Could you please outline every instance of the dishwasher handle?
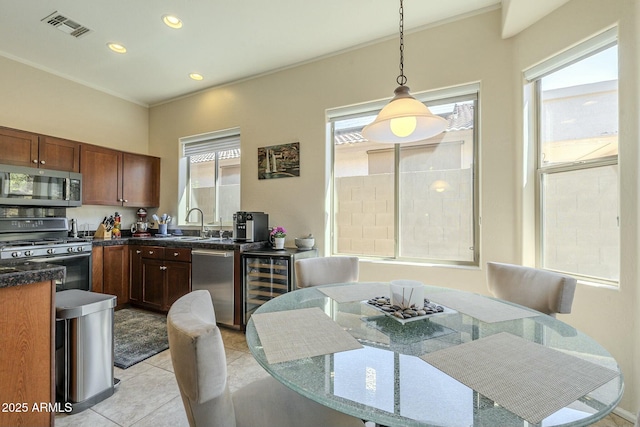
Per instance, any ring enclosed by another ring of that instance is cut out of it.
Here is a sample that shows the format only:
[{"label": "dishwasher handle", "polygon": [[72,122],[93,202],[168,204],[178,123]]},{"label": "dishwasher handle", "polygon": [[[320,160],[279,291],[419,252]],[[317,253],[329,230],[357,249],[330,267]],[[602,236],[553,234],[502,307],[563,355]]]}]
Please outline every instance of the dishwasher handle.
[{"label": "dishwasher handle", "polygon": [[204,250],[192,250],[192,256],[195,255],[207,256],[222,257],[233,257],[234,253],[233,251],[226,251]]}]

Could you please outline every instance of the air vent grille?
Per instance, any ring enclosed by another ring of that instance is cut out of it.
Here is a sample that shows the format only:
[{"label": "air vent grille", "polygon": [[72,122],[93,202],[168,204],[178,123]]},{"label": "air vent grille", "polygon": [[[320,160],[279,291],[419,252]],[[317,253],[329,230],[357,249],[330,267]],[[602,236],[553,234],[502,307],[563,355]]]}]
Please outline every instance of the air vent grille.
[{"label": "air vent grille", "polygon": [[41,21],[66,33],[76,38],[80,37],[92,31],[90,29],[82,25],[71,19],[56,11],[41,20]]}]

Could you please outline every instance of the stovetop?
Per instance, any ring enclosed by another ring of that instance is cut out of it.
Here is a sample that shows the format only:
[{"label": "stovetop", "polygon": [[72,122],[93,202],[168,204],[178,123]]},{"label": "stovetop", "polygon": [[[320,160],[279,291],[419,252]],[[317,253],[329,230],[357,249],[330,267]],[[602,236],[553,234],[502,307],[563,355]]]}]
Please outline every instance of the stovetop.
[{"label": "stovetop", "polygon": [[68,237],[68,218],[54,217],[56,218],[0,218],[0,260],[22,260],[31,259],[36,257],[71,256],[91,253],[92,244],[89,239]]},{"label": "stovetop", "polygon": [[66,244],[80,243],[80,244],[84,243],[91,242],[91,239],[67,237],[61,238],[57,238],[54,237],[50,238],[46,238],[26,240],[16,240],[4,241],[0,240],[0,250],[8,248],[18,247],[37,246],[46,246]]}]

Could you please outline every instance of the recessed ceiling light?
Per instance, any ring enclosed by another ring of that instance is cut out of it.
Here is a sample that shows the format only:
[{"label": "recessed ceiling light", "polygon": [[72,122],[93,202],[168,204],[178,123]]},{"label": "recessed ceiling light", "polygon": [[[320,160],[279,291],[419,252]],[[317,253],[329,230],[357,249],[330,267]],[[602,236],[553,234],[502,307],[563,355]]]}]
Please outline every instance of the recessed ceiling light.
[{"label": "recessed ceiling light", "polygon": [[192,73],[188,75],[190,76],[189,77],[194,80],[199,81],[203,80],[205,78],[200,74],[196,73]]},{"label": "recessed ceiling light", "polygon": [[107,43],[107,47],[113,51],[117,53],[123,54],[127,52],[127,50],[122,44],[116,43],[110,42],[112,43]]},{"label": "recessed ceiling light", "polygon": [[177,17],[173,15],[164,15],[162,18],[163,22],[168,26],[175,29],[178,29],[182,27],[182,21]]}]

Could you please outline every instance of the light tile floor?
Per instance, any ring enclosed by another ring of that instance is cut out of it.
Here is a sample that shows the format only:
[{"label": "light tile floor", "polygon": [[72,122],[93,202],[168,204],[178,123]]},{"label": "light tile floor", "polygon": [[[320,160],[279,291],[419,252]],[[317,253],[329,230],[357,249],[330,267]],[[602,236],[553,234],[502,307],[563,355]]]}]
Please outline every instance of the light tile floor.
[{"label": "light tile floor", "polygon": [[[56,416],[55,423],[56,427],[75,427],[79,426],[96,427],[115,427],[119,426],[154,427],[166,426],[177,427],[188,427],[188,423],[174,374],[168,350],[124,370],[115,367],[114,376],[121,380],[118,390],[109,398],[78,414]],[[226,354],[230,388],[232,392],[255,380],[269,375],[255,360],[249,352],[243,332],[221,328]]]},{"label": "light tile floor", "polygon": [[[113,396],[78,414],[56,416],[55,423],[57,427],[76,427],[80,426],[95,427],[113,427],[124,426],[147,427],[189,427],[173,371],[169,351],[167,350],[125,370],[115,368],[115,377],[121,380],[119,388]],[[269,375],[254,359],[249,352],[243,333],[221,328],[226,353],[230,388],[231,392],[255,380]],[[632,427],[633,424],[614,414],[593,425],[597,427]]]}]

